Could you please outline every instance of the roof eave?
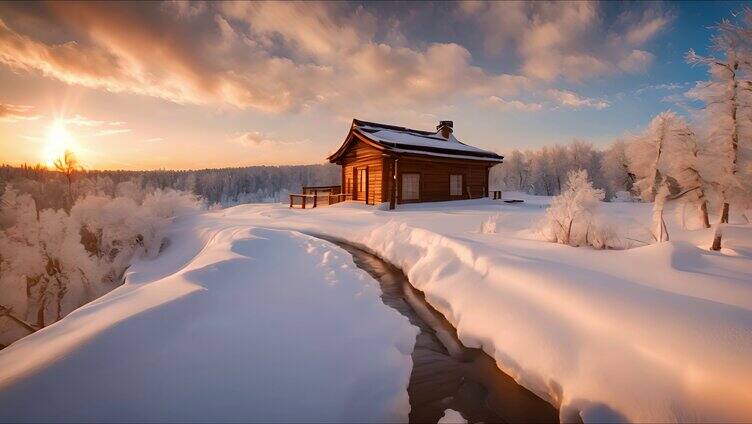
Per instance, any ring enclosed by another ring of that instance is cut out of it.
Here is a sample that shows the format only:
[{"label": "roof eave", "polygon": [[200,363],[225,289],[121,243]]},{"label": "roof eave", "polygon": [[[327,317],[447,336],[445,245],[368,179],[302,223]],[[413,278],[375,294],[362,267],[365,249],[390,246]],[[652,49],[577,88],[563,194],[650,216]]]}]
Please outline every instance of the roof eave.
[{"label": "roof eave", "polygon": [[335,163],[344,153],[353,141],[356,138],[361,141],[379,150],[386,150],[386,146],[385,146],[370,139],[359,131],[355,125],[355,120],[353,120],[353,125],[350,130],[345,140],[338,150],[334,153],[328,156],[327,159],[330,163]]}]

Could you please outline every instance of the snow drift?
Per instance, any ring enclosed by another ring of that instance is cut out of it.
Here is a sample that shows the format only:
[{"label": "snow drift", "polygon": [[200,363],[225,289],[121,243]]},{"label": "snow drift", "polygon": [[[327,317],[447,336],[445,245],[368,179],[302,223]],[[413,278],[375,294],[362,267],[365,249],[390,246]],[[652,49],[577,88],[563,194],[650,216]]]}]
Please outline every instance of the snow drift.
[{"label": "snow drift", "polygon": [[[598,250],[548,243],[529,229],[542,219],[551,198],[509,193],[506,197],[524,199],[526,203],[509,205],[487,199],[401,206],[388,212],[351,202],[310,210],[289,209],[283,205],[245,205],[207,213],[178,225],[172,235],[180,249],[169,249],[154,262],[138,264],[128,278],[129,284],[0,354],[0,418],[33,417],[28,397],[33,391],[62,392],[68,374],[98,388],[106,387],[120,396],[167,379],[154,363],[181,363],[179,386],[193,390],[191,372],[212,383],[211,390],[195,389],[200,402],[186,409],[210,411],[219,403],[248,412],[228,384],[221,387],[210,376],[216,371],[252,394],[258,387],[233,376],[241,369],[250,380],[250,368],[263,368],[253,380],[264,386],[275,352],[302,351],[292,356],[302,378],[320,379],[317,369],[357,362],[361,366],[346,377],[329,376],[339,389],[354,378],[364,384],[354,384],[378,400],[368,409],[349,408],[360,396],[334,399],[348,391],[305,392],[284,372],[280,384],[265,390],[314,397],[324,411],[295,407],[301,415],[275,416],[264,402],[261,418],[358,419],[404,418],[405,394],[414,329],[379,305],[375,286],[332,246],[286,230],[324,234],[359,244],[402,268],[431,304],[455,325],[462,343],[485,350],[506,373],[559,408],[563,420],[664,422],[709,421],[751,421],[752,409],[752,226],[731,224],[723,252],[707,251],[711,230],[684,231],[677,223],[678,214],[666,213],[673,241],[625,250]],[[651,204],[615,203],[600,205],[602,215],[620,224],[620,232],[648,240]],[[266,331],[274,311],[269,302],[296,315],[299,325],[316,329],[316,336],[299,340],[300,331],[291,325],[278,332]],[[153,403],[164,392],[146,387],[147,397],[128,400],[147,405],[135,418],[165,417]],[[220,329],[265,340],[254,344],[243,338],[229,338],[230,345],[243,355],[233,356],[217,347],[228,337],[219,338]],[[95,395],[110,402],[89,410],[99,414],[125,407],[108,394]],[[339,361],[318,360],[317,352],[338,351]],[[172,393],[166,405],[192,403]],[[242,368],[249,357],[264,365]],[[302,292],[293,276],[310,282]],[[83,388],[79,406],[94,392]],[[338,338],[317,325],[334,326]],[[271,240],[264,250],[254,236]],[[229,240],[238,240],[235,247],[218,248]],[[250,227],[285,229],[279,233]],[[188,420],[181,410],[170,416]],[[269,346],[264,354],[250,347]],[[281,263],[281,256],[292,256],[292,261]],[[244,243],[260,247],[245,250]],[[86,373],[97,375],[98,385]],[[343,353],[355,348],[352,358]],[[129,388],[109,387],[132,383]]]},{"label": "snow drift", "polygon": [[[707,251],[710,230],[685,231],[674,221],[668,222],[673,241],[626,250],[597,250],[546,243],[529,229],[543,217],[550,198],[511,193],[506,197],[525,199],[524,204],[506,205],[488,199],[402,206],[395,212],[382,212],[352,203],[314,210],[291,210],[278,206],[245,206],[224,211],[222,219],[234,222],[261,222],[339,237],[360,244],[403,269],[413,285],[426,293],[427,300],[454,324],[464,345],[482,348],[495,359],[501,369],[560,409],[561,419],[571,421],[581,417],[585,422],[620,421],[664,422],[679,421],[749,421],[752,417],[752,366],[748,360],[752,355],[752,232],[750,225],[735,225],[723,253]],[[628,203],[601,204],[602,215],[621,225],[620,231],[649,240],[650,204]],[[487,231],[489,218],[494,222],[494,231]]]},{"label": "snow drift", "polygon": [[128,284],[77,310],[59,322],[12,345],[0,354],[0,421],[369,421],[405,421],[409,408],[406,389],[411,368],[410,356],[417,331],[405,318],[381,303],[378,285],[354,265],[350,255],[329,243],[294,232],[248,227],[220,227],[193,217],[184,219],[172,232],[173,247],[154,261],[141,261],[128,275]]}]

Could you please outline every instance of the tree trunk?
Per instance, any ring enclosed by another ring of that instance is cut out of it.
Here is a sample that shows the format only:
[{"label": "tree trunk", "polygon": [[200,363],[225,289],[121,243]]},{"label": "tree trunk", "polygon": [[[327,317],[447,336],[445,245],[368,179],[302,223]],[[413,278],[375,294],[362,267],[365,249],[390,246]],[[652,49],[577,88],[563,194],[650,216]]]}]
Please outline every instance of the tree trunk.
[{"label": "tree trunk", "polygon": [[653,218],[653,235],[657,242],[669,241],[669,237],[666,224],[663,215],[663,199],[656,199],[654,203]]},{"label": "tree trunk", "polygon": [[721,215],[720,222],[725,224],[729,222],[729,213],[730,205],[728,202],[724,202]]},{"label": "tree trunk", "polygon": [[663,239],[662,241],[668,241],[670,240],[667,228],[665,221],[663,217],[663,209],[661,209],[660,214],[661,231],[661,235]]},{"label": "tree trunk", "polygon": [[700,212],[703,225],[704,228],[710,228],[709,217],[708,215],[707,202],[705,199],[702,199],[700,205]]},{"label": "tree trunk", "polygon": [[36,327],[41,329],[45,327],[45,316],[44,318],[46,305],[45,304],[45,297],[43,293],[40,297],[40,301],[38,306]]},{"label": "tree trunk", "polygon": [[719,222],[716,228],[713,241],[711,248],[711,250],[715,251],[719,251],[721,249],[722,235],[722,228],[723,224]]},{"label": "tree trunk", "polygon": [[723,228],[726,223],[728,223],[728,219],[730,204],[724,201],[721,216],[714,235],[714,239],[710,250],[718,251],[721,249],[722,243]]}]

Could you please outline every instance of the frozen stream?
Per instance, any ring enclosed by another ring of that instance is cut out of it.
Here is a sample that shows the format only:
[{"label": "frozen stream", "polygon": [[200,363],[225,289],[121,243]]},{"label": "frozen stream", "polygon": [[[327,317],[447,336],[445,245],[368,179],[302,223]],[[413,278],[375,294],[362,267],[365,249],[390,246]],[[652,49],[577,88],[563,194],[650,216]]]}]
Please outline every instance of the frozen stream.
[{"label": "frozen stream", "polygon": [[382,301],[408,318],[412,324],[420,329],[412,355],[413,367],[408,388],[411,408],[409,422],[437,422],[445,410],[450,408],[458,411],[470,422],[558,422],[558,411],[551,405],[517,383],[509,376],[500,371],[494,360],[481,350],[463,346],[451,324],[425,301],[423,294],[411,285],[402,271],[376,256],[343,241],[317,235],[334,243],[351,253],[356,265],[367,272],[380,283],[382,291]]}]

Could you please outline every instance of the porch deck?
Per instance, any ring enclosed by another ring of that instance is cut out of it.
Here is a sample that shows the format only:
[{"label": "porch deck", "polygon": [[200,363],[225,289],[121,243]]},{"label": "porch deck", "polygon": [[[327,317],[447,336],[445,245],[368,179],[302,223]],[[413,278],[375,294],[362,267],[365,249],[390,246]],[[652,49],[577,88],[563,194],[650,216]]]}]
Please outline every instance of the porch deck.
[{"label": "porch deck", "polygon": [[342,194],[341,185],[333,185],[331,186],[306,186],[302,187],[302,193],[290,194],[290,208],[297,207],[304,209],[307,207],[312,208],[329,205],[352,199],[352,194]]}]

